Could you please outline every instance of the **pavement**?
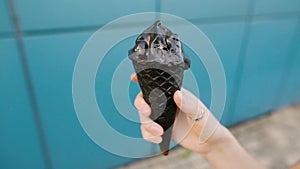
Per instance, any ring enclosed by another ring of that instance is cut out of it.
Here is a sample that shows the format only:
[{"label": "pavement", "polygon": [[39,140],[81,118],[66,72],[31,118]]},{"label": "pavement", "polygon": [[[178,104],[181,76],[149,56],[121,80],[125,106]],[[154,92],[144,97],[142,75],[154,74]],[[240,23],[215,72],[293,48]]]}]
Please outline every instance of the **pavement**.
[{"label": "pavement", "polygon": [[[267,169],[285,169],[289,168],[296,169],[300,169],[300,104],[296,104],[288,107],[277,110],[269,114],[260,117],[256,119],[241,123],[230,128],[230,129],[233,134],[245,149],[260,163]],[[186,169],[213,169],[209,163],[202,155],[192,152],[181,147],[171,150],[168,156],[158,156],[139,160],[129,164],[120,167],[117,169]]]}]

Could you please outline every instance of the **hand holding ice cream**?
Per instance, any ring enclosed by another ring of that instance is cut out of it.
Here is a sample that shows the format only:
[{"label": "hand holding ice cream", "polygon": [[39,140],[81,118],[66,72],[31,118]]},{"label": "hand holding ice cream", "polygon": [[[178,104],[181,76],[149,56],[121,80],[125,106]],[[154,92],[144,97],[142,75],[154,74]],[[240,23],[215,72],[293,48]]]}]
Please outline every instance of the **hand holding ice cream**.
[{"label": "hand holding ice cream", "polygon": [[[217,169],[263,169],[263,167],[258,163],[247,153],[230,132],[228,129],[223,126],[215,119],[213,115],[200,100],[187,90],[181,88],[181,91],[176,91],[174,95],[174,101],[181,111],[179,111],[175,119],[172,135],[172,139],[184,147],[190,150],[204,155],[211,164]],[[143,98],[142,93],[139,93],[135,100],[135,105],[139,113],[141,124],[141,131],[144,139],[154,143],[160,143],[162,140],[163,128],[150,118],[151,110],[149,106]],[[204,116],[199,120],[195,121],[201,113],[204,108],[205,111]],[[137,76],[135,74],[131,77],[133,81],[138,82]],[[212,134],[211,133],[215,126],[218,126]]]}]

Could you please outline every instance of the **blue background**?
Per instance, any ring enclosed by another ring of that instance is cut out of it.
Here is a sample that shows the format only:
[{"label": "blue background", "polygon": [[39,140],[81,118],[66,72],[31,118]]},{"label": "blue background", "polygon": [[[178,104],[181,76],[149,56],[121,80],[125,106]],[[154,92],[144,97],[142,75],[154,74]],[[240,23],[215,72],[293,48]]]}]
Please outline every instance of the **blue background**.
[{"label": "blue background", "polygon": [[[262,115],[274,109],[289,105],[300,101],[300,0],[285,1],[277,0],[252,1],[248,0],[193,0],[179,1],[137,0],[127,1],[121,0],[101,1],[43,0],[45,1],[0,0],[0,131],[0,169],[9,169],[25,168],[38,169],[83,169],[113,168],[134,160],[114,155],[102,149],[90,140],[81,127],[77,119],[72,100],[72,74],[76,59],[83,45],[92,33],[110,21],[125,15],[140,12],[162,12],[174,14],[187,19],[201,29],[211,40],[219,54],[224,66],[227,80],[227,100],[222,123],[227,126]],[[117,121],[108,113],[119,114],[112,104],[109,91],[101,95],[96,87],[96,92],[99,103],[104,105],[104,115],[114,128],[127,135],[137,137],[141,137],[138,123],[130,123],[122,117],[117,117]],[[202,71],[196,74],[202,99],[207,105],[210,101],[210,86],[208,76],[201,62],[194,61],[191,67],[200,67]],[[133,46],[133,36],[119,44],[108,53],[108,58],[115,56],[115,60],[106,61],[115,64],[127,56],[127,50]],[[110,65],[104,71],[111,73],[97,74],[96,84],[102,81],[109,81],[114,70]],[[137,84],[131,84],[129,95],[132,101],[139,90]],[[192,59],[196,57],[189,48],[185,47],[186,52]],[[149,145],[148,149],[149,153],[154,152],[157,146]],[[117,144],[118,140],[112,140],[112,144]],[[139,151],[139,147],[135,147],[132,151]],[[21,34],[19,34],[16,25],[20,28]],[[14,21],[13,16],[18,16]]]}]

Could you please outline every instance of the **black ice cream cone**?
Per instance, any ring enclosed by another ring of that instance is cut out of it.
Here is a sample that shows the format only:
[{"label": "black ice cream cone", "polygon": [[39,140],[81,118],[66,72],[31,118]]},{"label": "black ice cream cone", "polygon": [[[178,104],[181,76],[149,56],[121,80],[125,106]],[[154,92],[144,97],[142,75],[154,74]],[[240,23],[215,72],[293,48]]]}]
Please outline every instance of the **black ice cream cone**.
[{"label": "black ice cream cone", "polygon": [[133,63],[135,71],[137,75],[140,87],[142,91],[144,99],[151,106],[151,113],[150,118],[163,127],[164,131],[162,138],[162,142],[159,144],[162,155],[168,155],[169,148],[172,134],[172,130],[177,110],[177,107],[173,99],[174,93],[181,88],[184,70],[189,68],[190,64],[189,59],[183,54],[181,44],[178,36],[172,33],[167,27],[163,27],[159,21],[146,30],[140,35],[136,41],[136,45],[133,49],[129,51],[129,56]]},{"label": "black ice cream cone", "polygon": [[138,80],[145,100],[151,107],[151,118],[157,123],[163,127],[164,131],[162,142],[159,144],[162,154],[167,155],[168,153],[171,139],[173,123],[174,123],[177,107],[173,99],[174,93],[181,88],[182,81],[183,75],[183,68],[173,65],[169,67],[166,65],[157,65],[157,63],[149,64],[133,62],[135,70],[137,73]]}]

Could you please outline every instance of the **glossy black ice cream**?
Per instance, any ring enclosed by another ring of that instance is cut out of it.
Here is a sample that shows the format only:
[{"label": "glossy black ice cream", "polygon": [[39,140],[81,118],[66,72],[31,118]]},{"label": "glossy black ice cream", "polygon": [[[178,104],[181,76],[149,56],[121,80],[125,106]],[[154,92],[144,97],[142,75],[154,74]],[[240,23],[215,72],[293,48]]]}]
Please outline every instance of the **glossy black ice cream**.
[{"label": "glossy black ice cream", "polygon": [[161,64],[182,66],[184,69],[188,69],[190,66],[190,62],[183,52],[181,42],[178,35],[174,34],[166,27],[162,25],[160,21],[158,21],[148,28],[136,39],[136,43],[133,49],[129,50],[129,59],[139,62],[156,62]]}]

